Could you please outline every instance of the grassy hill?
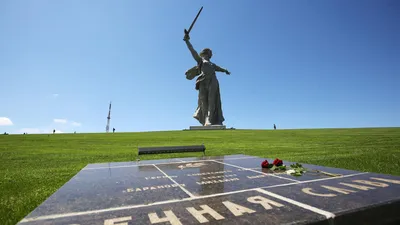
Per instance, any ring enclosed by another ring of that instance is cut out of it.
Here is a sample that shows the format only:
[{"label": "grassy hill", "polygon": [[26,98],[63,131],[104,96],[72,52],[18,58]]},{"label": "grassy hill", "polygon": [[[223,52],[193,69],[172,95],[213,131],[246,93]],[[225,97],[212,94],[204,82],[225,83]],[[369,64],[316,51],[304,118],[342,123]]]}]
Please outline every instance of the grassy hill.
[{"label": "grassy hill", "polygon": [[[137,146],[189,145],[205,143],[207,149],[205,154],[210,155],[243,154],[273,158],[277,157],[286,160],[364,171],[400,175],[400,128],[366,128],[364,129],[330,129],[296,130],[236,130],[214,131],[182,131],[160,132],[99,134],[11,135],[0,135],[0,220],[2,224],[15,224],[57,190],[82,168],[90,163],[126,161],[136,160]],[[201,156],[201,153],[187,153],[140,157],[142,160],[159,158],[174,157]]]}]

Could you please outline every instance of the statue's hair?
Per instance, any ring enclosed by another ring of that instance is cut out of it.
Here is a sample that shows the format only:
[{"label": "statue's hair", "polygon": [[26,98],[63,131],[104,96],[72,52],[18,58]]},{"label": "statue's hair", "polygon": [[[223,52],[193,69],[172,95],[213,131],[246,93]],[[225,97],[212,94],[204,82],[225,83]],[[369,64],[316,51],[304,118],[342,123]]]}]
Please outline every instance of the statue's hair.
[{"label": "statue's hair", "polygon": [[212,55],[212,50],[209,48],[205,48],[200,52],[200,56],[207,54],[210,56],[211,59]]}]

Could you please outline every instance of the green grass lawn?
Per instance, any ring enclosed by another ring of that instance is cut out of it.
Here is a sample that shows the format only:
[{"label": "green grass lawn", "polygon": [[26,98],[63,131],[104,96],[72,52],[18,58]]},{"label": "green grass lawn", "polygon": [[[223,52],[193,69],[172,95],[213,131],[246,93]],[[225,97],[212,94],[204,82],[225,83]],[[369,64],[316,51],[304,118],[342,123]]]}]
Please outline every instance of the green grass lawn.
[{"label": "green grass lawn", "polygon": [[[214,131],[180,131],[164,132],[92,134],[19,135],[0,135],[0,218],[1,224],[15,224],[34,209],[89,163],[128,161],[136,160],[137,155],[137,146],[188,145],[205,143],[207,149],[205,154],[210,155],[243,154],[273,158],[277,157],[286,160],[364,171],[400,175],[400,128],[369,128],[367,129],[333,129],[299,130],[236,130]],[[148,159],[197,156],[201,156],[201,153],[185,153],[183,154],[174,154],[154,155],[141,157],[142,160]]]}]

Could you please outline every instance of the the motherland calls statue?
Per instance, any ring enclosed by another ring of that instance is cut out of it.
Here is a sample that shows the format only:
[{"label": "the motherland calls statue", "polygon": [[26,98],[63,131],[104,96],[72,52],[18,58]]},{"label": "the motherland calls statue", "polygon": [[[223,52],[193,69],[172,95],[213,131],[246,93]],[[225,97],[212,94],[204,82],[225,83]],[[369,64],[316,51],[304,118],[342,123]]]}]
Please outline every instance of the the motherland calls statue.
[{"label": "the motherland calls statue", "polygon": [[198,65],[190,69],[185,73],[187,79],[191,80],[195,77],[198,76],[196,83],[195,89],[199,91],[198,98],[198,106],[196,111],[193,116],[196,119],[204,126],[215,125],[223,125],[224,120],[220,95],[219,83],[216,76],[216,72],[223,72],[230,75],[229,71],[211,62],[212,53],[211,49],[207,48],[203,49],[199,55],[195,50],[189,40],[190,40],[189,34],[186,30],[185,34],[184,39],[193,57]]}]

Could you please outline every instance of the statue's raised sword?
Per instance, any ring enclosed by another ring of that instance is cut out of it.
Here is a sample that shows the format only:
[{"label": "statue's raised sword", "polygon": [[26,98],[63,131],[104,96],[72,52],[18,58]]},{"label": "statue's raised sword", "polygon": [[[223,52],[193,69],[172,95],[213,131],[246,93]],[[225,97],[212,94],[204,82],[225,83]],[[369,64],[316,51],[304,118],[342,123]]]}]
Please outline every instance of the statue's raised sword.
[{"label": "statue's raised sword", "polygon": [[193,27],[202,10],[203,8],[202,6],[195,18],[188,30],[185,29],[184,31],[186,35],[187,34],[188,35]]}]

